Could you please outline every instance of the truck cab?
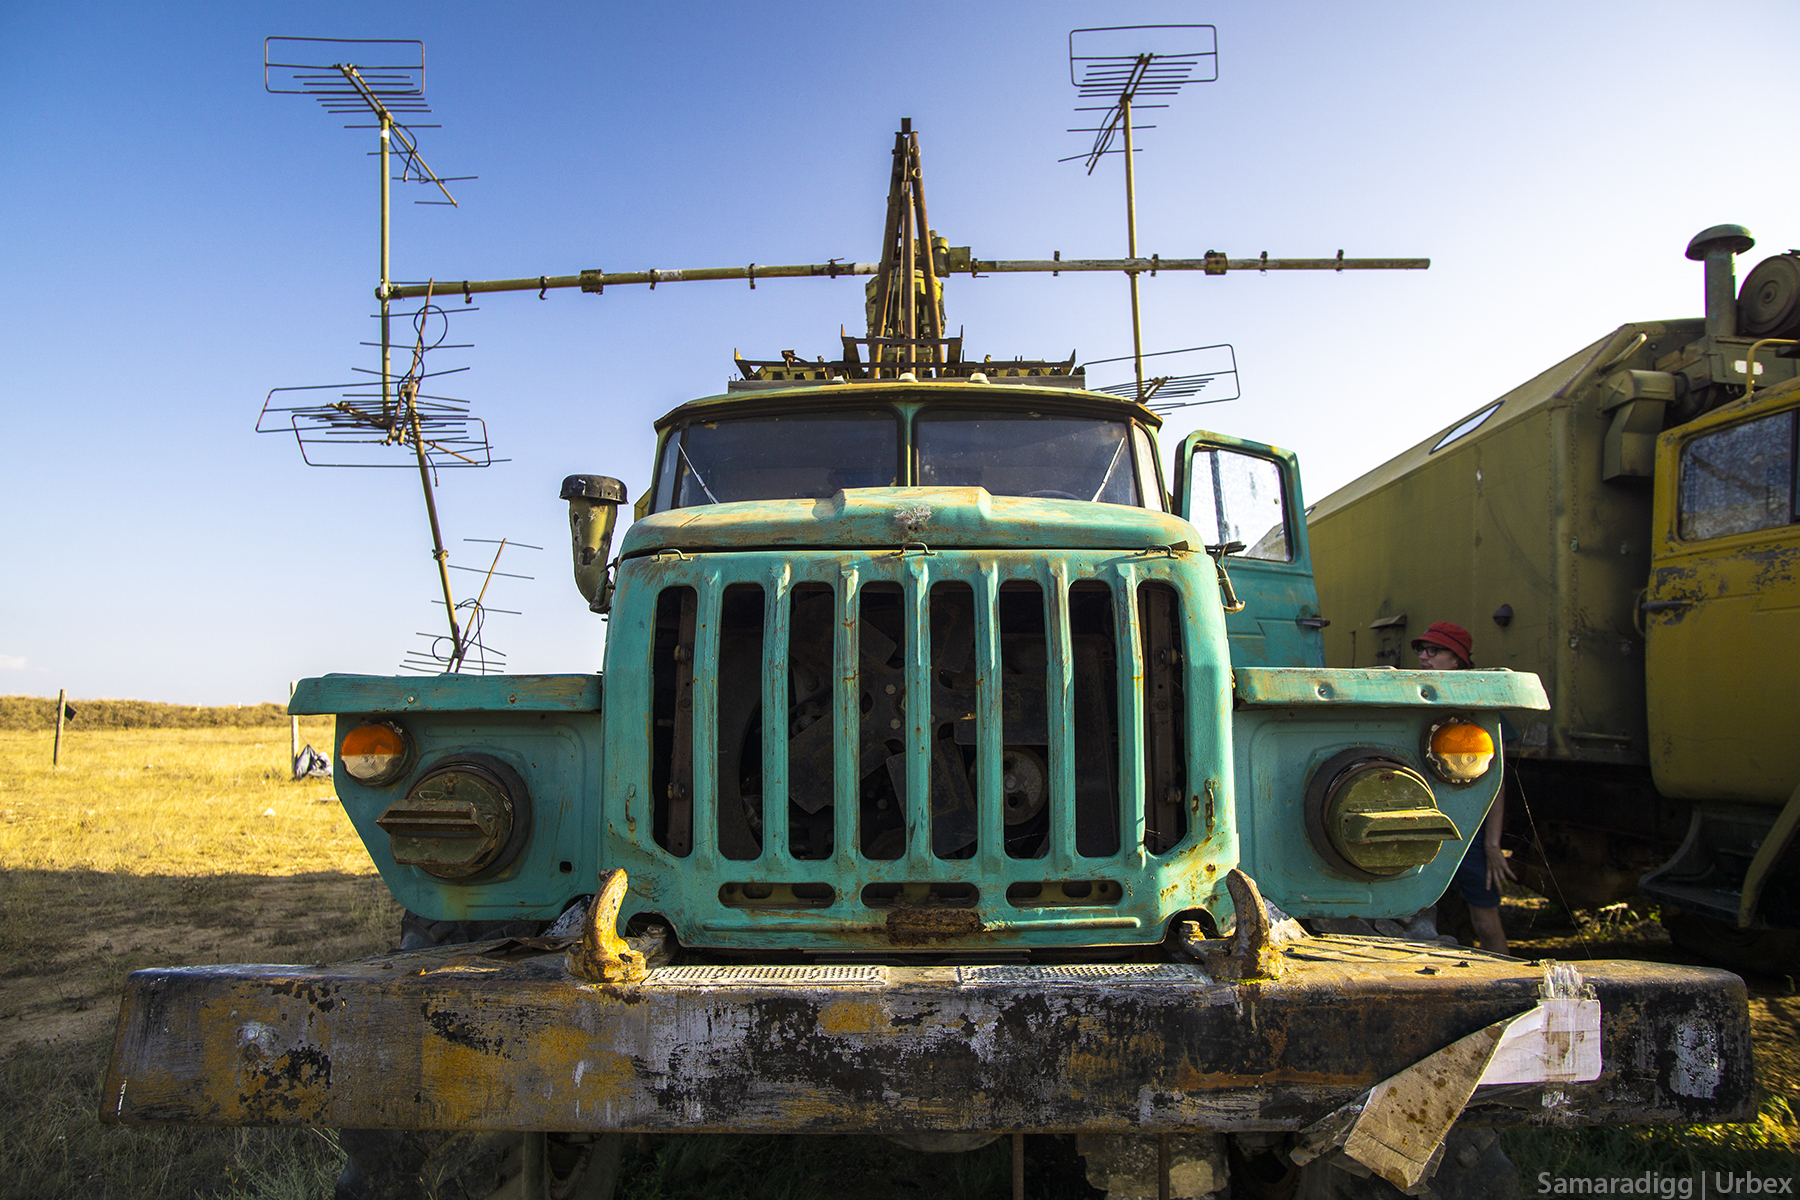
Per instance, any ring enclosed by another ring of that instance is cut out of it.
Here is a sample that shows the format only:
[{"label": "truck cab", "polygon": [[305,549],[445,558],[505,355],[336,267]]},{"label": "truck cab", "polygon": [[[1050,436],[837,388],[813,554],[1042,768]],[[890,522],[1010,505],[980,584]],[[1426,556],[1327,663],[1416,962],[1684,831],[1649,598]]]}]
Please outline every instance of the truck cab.
[{"label": "truck cab", "polygon": [[[325,678],[302,684],[297,709],[341,714],[340,761],[354,766],[357,728],[384,722],[404,734],[412,770],[368,782],[340,769],[340,795],[397,897],[431,919],[554,919],[602,866],[628,872],[627,923],[668,927],[682,945],[764,951],[1018,953],[1159,944],[1182,919],[1218,928],[1233,919],[1225,875],[1240,866],[1293,916],[1404,916],[1435,899],[1494,795],[1498,772],[1449,770],[1431,740],[1461,728],[1491,747],[1501,708],[1543,704],[1533,678],[1503,672],[1408,676],[1321,669],[1297,466],[1289,452],[1207,433],[1184,440],[1174,495],[1164,484],[1155,442],[1160,416],[1131,400],[1085,390],[1072,374],[993,378],[966,365],[960,377],[785,380],[686,403],[661,419],[654,481],[608,575],[610,521],[624,490],[601,476],[568,480],[577,585],[609,618],[602,705],[590,681],[514,681],[498,723],[479,713],[489,681]],[[437,838],[430,823],[464,811],[466,792],[446,792],[431,765],[442,754],[504,762],[521,796],[492,810],[531,813],[537,828],[473,818]],[[538,717],[528,751],[515,716],[536,687],[559,689],[559,715]],[[464,869],[472,843],[491,845],[479,874]],[[427,704],[446,715],[390,715]]]}]

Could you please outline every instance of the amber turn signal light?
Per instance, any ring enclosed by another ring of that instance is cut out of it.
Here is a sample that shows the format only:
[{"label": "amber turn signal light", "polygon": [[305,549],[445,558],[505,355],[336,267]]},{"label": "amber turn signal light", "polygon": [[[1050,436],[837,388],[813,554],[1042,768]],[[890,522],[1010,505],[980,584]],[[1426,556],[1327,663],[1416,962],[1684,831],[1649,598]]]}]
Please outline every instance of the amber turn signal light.
[{"label": "amber turn signal light", "polygon": [[1495,743],[1487,731],[1477,724],[1453,717],[1433,727],[1429,737],[1427,759],[1434,772],[1445,781],[1455,784],[1470,784],[1486,774],[1492,765],[1495,755]]},{"label": "amber turn signal light", "polygon": [[402,728],[389,722],[368,722],[354,728],[343,738],[339,751],[339,758],[347,773],[358,782],[367,786],[380,786],[397,780],[409,766],[411,757],[411,742]]}]

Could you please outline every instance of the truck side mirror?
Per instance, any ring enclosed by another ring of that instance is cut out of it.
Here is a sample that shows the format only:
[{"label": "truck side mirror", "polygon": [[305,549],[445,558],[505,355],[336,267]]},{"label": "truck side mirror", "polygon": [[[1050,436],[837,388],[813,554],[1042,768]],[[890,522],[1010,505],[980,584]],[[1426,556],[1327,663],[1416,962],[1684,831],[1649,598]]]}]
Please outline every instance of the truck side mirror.
[{"label": "truck side mirror", "polygon": [[610,612],[613,583],[608,576],[610,548],[619,506],[627,501],[626,486],[616,478],[594,475],[571,475],[562,482],[560,497],[568,502],[574,575],[577,588],[594,613]]}]

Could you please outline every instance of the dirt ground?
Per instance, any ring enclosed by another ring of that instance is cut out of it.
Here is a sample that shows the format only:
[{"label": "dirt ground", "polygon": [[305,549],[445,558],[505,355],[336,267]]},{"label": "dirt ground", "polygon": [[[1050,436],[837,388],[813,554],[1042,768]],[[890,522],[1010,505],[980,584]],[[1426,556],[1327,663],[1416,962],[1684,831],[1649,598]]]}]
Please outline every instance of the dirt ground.
[{"label": "dirt ground", "polygon": [[193,878],[142,876],[122,880],[94,874],[0,871],[0,906],[11,912],[25,898],[66,915],[55,931],[32,936],[9,924],[0,933],[0,1053],[14,1045],[79,1043],[111,1035],[125,976],[140,967],[248,962],[332,961],[377,952],[396,942],[399,911],[376,877],[314,874],[281,877],[226,875]]}]

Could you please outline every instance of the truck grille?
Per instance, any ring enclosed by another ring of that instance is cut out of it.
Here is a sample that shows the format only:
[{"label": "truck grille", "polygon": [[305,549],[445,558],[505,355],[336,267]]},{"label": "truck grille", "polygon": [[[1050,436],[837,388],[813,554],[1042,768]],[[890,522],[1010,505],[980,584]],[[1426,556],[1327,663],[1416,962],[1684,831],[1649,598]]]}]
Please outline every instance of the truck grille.
[{"label": "truck grille", "polygon": [[[934,907],[1031,909],[1118,905],[1126,893],[1120,873],[1171,853],[1212,820],[1212,806],[1189,781],[1190,741],[1220,741],[1222,712],[1190,713],[1186,647],[1198,637],[1190,579],[1167,554],[909,552],[905,553],[665,556],[625,564],[609,662],[608,709],[642,695],[652,720],[645,788],[651,839],[667,854],[687,861],[679,875],[689,886],[705,879],[726,908]],[[630,643],[648,649],[641,676],[615,655]],[[1221,746],[1197,747],[1211,763]]]}]

